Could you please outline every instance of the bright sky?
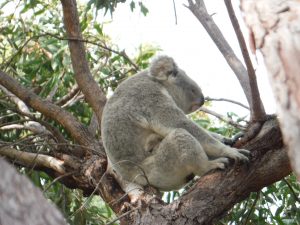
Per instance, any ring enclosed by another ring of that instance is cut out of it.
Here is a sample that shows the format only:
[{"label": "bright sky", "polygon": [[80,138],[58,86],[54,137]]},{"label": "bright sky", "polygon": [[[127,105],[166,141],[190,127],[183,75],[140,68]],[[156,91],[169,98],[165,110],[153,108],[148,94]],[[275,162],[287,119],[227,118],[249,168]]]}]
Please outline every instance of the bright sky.
[{"label": "bright sky", "polygon": [[[246,104],[246,100],[239,84],[234,74],[229,67],[221,54],[202,26],[194,16],[183,4],[188,4],[186,0],[176,0],[176,6],[178,22],[176,26],[172,0],[144,0],[143,2],[149,10],[148,16],[144,17],[138,8],[134,13],[131,12],[128,4],[120,4],[113,16],[113,22],[104,26],[104,30],[120,47],[125,49],[127,53],[132,55],[141,43],[151,44],[159,47],[164,51],[160,53],[172,56],[180,67],[199,84],[203,91],[205,96],[220,98],[227,98],[241,102]],[[205,1],[209,13],[214,14],[213,18],[240,59],[242,59],[239,47],[233,30],[223,1],[217,0],[212,1]],[[268,113],[275,113],[274,101],[262,60],[259,60],[259,66],[254,59],[254,66],[257,72],[257,77],[261,95],[263,102]],[[214,102],[214,110],[223,113],[230,111],[237,112],[242,116],[249,113],[229,103],[222,103]],[[238,0],[233,0],[236,10],[237,17],[241,17],[238,6]],[[105,21],[112,21],[109,15],[105,17]],[[241,23],[244,21],[240,18]]]}]

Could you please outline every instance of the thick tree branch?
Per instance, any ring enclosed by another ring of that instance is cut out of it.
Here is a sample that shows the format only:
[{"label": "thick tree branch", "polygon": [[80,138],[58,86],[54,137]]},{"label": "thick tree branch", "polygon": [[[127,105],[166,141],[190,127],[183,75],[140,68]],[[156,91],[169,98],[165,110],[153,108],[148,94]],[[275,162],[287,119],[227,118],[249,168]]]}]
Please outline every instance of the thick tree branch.
[{"label": "thick tree branch", "polygon": [[256,1],[241,1],[242,9],[245,13],[245,21],[249,28],[251,40],[250,46],[252,46],[253,50],[258,49],[263,53],[264,58],[268,71],[276,101],[279,114],[279,118],[281,125],[285,142],[289,148],[289,154],[293,168],[297,175],[298,180],[300,180],[300,153],[299,149],[300,143],[300,113],[300,54],[300,5],[299,1],[293,0],[258,0]]},{"label": "thick tree branch", "polygon": [[[67,35],[69,39],[69,47],[71,55],[71,59],[74,72],[75,78],[80,89],[85,96],[86,100],[91,106],[94,112],[96,113],[99,124],[101,123],[102,113],[104,106],[106,102],[106,97],[101,90],[99,86],[93,78],[88,65],[86,58],[84,43],[75,39],[79,39],[82,40],[82,38],[76,2],[75,0],[61,0],[62,6],[63,7],[64,23]],[[73,40],[70,39],[76,38]]]},{"label": "thick tree branch", "polygon": [[[211,17],[208,13],[205,5],[203,0],[195,0],[195,4],[193,0],[188,0],[189,5],[187,6],[203,26],[206,30],[220,51],[235,74],[238,79],[245,94],[248,103],[250,107],[251,116],[252,116],[251,120],[256,121],[264,121],[265,115],[260,98],[259,99],[259,94],[253,93],[253,88],[250,83],[247,70],[242,63],[237,57],[232,49]],[[260,107],[260,111],[256,112],[258,106]],[[254,81],[252,83],[256,84]]]},{"label": "thick tree branch", "polygon": [[6,74],[2,71],[0,71],[0,85],[4,86],[7,89],[15,95],[20,99],[27,105],[40,112],[44,115],[58,122],[67,129],[75,140],[80,144],[99,151],[100,147],[99,143],[95,142],[91,135],[85,126],[76,120],[76,119],[73,115],[66,111],[65,111],[58,106],[46,100],[44,100],[38,96],[32,91],[27,89],[22,86],[13,78]]}]

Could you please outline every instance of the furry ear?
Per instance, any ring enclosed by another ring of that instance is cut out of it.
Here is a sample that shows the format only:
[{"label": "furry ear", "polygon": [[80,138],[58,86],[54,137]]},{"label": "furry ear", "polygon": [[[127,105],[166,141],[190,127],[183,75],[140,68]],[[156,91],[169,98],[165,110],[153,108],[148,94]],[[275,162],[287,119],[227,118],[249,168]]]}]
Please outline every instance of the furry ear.
[{"label": "furry ear", "polygon": [[177,73],[177,66],[173,59],[173,58],[166,56],[159,56],[153,60],[150,66],[149,72],[151,76],[155,77],[158,80],[162,80],[160,81],[166,80],[169,78],[167,77],[174,73]]}]

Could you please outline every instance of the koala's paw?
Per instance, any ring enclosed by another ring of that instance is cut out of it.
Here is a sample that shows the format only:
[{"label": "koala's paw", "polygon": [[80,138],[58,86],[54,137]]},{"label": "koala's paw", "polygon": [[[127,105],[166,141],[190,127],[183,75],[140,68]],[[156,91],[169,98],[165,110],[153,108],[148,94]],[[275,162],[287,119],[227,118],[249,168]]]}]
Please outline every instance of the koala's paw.
[{"label": "koala's paw", "polygon": [[229,159],[224,157],[222,157],[211,161],[211,166],[212,168],[210,169],[222,169],[222,170],[226,168],[226,167],[229,163]]},{"label": "koala's paw", "polygon": [[249,158],[251,153],[250,152],[250,151],[244,149],[228,148],[227,148],[225,152],[226,157],[228,157],[235,160],[236,161],[249,162]]}]

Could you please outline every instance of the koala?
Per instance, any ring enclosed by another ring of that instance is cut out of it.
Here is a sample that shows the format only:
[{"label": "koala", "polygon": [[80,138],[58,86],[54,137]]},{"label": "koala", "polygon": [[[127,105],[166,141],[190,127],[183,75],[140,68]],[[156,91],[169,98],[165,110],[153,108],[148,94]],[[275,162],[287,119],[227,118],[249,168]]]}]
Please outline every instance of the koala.
[{"label": "koala", "polygon": [[225,145],[216,139],[208,132],[189,119],[186,115],[198,109],[204,102],[204,97],[199,86],[180,69],[171,57],[161,56],[153,60],[149,68],[129,78],[120,84],[105,105],[102,120],[101,131],[104,145],[110,165],[116,173],[126,181],[142,187],[149,185],[161,191],[167,191],[180,189],[195,175],[200,176],[214,169],[224,169],[229,162],[229,158],[241,161],[248,161],[249,151],[242,149],[236,149]]}]

